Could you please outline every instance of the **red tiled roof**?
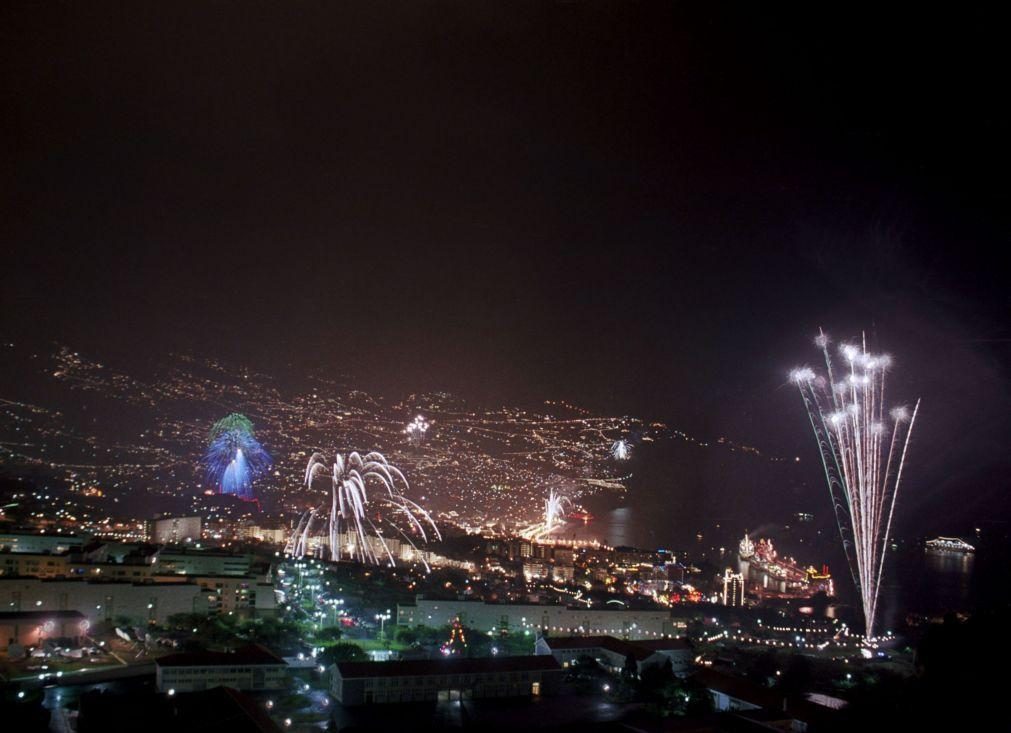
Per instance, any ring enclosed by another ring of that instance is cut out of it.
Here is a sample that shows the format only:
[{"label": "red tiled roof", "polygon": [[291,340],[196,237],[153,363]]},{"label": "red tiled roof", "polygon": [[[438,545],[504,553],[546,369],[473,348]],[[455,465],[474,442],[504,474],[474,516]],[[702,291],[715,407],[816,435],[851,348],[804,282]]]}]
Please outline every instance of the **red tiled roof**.
[{"label": "red tiled roof", "polygon": [[631,642],[604,635],[591,636],[544,637],[544,641],[551,650],[565,650],[601,648],[626,657],[630,655],[637,661],[641,662],[653,655],[655,651],[637,645],[637,642]]},{"label": "red tiled roof", "polygon": [[638,646],[656,651],[683,650],[690,650],[692,647],[688,640],[684,638],[667,638],[663,639],[653,639],[630,642]]},{"label": "red tiled roof", "polygon": [[343,679],[358,678],[391,677],[501,672],[544,671],[561,669],[556,660],[551,655],[533,656],[474,658],[452,658],[429,660],[416,660],[381,662],[338,662],[336,666],[339,674]]}]

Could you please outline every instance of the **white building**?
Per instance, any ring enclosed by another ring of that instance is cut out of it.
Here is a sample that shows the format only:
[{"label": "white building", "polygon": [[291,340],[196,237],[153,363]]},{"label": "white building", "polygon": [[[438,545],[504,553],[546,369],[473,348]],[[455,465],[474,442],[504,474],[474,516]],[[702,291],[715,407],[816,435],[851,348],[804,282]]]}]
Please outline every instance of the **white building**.
[{"label": "white building", "polygon": [[739,573],[735,573],[729,568],[724,571],[723,582],[722,604],[726,606],[739,607],[744,605],[744,595],[745,583],[743,574]]},{"label": "white building", "polygon": [[163,584],[120,582],[97,582],[86,580],[50,580],[35,578],[0,578],[0,610],[12,612],[25,611],[80,611],[91,624],[103,621],[115,621],[121,617],[127,617],[134,623],[163,623],[172,615],[182,613],[208,613],[208,592],[193,583],[169,583]]},{"label": "white building", "polygon": [[284,689],[287,684],[287,663],[261,645],[250,645],[232,652],[203,652],[170,654],[156,660],[156,689],[161,692],[173,691],[177,693],[199,691],[221,686],[247,691]]},{"label": "white building", "polygon": [[554,658],[541,656],[521,656],[523,657],[455,658],[390,662],[339,662],[331,668],[330,694],[343,706],[434,701],[446,702],[495,697],[534,697],[555,693],[560,685],[561,670]]},{"label": "white building", "polygon": [[169,549],[163,549],[157,553],[153,565],[155,572],[191,575],[249,575],[253,557],[247,554],[235,554],[224,552]]},{"label": "white building", "polygon": [[147,533],[148,541],[157,544],[181,544],[187,542],[198,542],[201,537],[201,517],[196,516],[188,517],[175,517],[150,520],[147,524]]},{"label": "white building", "polygon": [[16,553],[57,554],[65,553],[72,549],[80,549],[84,543],[83,538],[71,535],[51,534],[40,534],[13,532],[0,533],[0,551],[7,551]]},{"label": "white building", "polygon": [[418,598],[413,605],[397,605],[397,624],[407,626],[446,626],[458,617],[464,625],[482,631],[545,631],[554,635],[609,635],[624,639],[647,639],[677,636],[674,622],[669,611],[608,608],[567,607],[560,605],[518,604],[497,604],[474,600],[430,600]]}]

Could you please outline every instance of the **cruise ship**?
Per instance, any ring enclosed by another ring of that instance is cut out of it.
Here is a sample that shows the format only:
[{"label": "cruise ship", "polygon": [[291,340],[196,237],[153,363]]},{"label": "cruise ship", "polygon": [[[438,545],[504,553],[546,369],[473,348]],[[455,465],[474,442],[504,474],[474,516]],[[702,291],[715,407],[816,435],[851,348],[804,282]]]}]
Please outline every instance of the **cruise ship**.
[{"label": "cruise ship", "polygon": [[964,541],[959,538],[939,537],[925,542],[925,549],[929,552],[960,553],[975,553],[975,547]]}]

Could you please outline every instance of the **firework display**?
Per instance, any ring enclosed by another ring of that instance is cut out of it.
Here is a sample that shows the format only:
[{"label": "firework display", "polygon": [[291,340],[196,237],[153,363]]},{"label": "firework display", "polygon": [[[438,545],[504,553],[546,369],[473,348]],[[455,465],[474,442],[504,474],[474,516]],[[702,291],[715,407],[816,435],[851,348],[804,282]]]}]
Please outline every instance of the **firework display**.
[{"label": "firework display", "polygon": [[822,331],[815,341],[824,356],[826,373],[821,376],[808,367],[793,369],[790,380],[799,388],[815,435],[848,561],[861,598],[867,637],[873,638],[881,578],[908,447],[920,402],[911,409],[901,406],[888,410],[885,401],[885,376],[891,365],[890,356],[869,354],[865,345],[842,344],[838,349],[844,363],[837,369],[830,354],[828,337]]},{"label": "firework display", "polygon": [[234,413],[214,423],[209,434],[209,445],[204,457],[204,463],[208,481],[218,488],[219,493],[233,495],[246,500],[254,499],[252,481],[267,471],[271,465],[271,458],[255,438],[252,421],[238,413]]},{"label": "firework display", "polygon": [[568,497],[561,495],[552,488],[545,503],[544,525],[545,533],[551,532],[560,521],[564,511],[568,508],[571,508],[572,502]]},{"label": "firework display", "polygon": [[570,511],[575,507],[572,500],[555,489],[551,489],[544,503],[544,510],[542,519],[522,529],[519,534],[527,539],[536,540],[544,538],[556,530],[564,523],[562,519],[566,511]]},{"label": "firework display", "polygon": [[311,489],[325,487],[328,496],[319,506],[304,513],[286,549],[289,554],[300,558],[308,553],[314,540],[328,545],[331,559],[335,561],[346,555],[363,562],[395,566],[397,559],[417,558],[428,567],[416,541],[442,540],[441,535],[434,521],[425,509],[399,492],[398,487],[409,488],[405,476],[380,453],[372,452],[363,455],[352,451],[345,457],[338,453],[330,466],[322,453],[313,453],[305,470],[304,484]]},{"label": "firework display", "polygon": [[624,461],[629,459],[630,457],[632,446],[626,439],[619,439],[613,443],[610,449],[610,455],[616,460]]},{"label": "firework display", "polygon": [[418,415],[412,422],[408,424],[404,431],[408,438],[408,442],[414,447],[418,447],[424,442],[425,436],[430,426],[423,416]]}]

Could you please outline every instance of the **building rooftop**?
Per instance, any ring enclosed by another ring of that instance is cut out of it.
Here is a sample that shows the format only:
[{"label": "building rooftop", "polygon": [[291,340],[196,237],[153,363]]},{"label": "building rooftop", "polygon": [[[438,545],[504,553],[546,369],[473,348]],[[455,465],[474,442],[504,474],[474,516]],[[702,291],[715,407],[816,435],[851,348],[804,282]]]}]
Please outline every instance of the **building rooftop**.
[{"label": "building rooftop", "polygon": [[340,662],[336,664],[338,674],[345,679],[360,678],[390,677],[524,671],[547,671],[560,669],[556,660],[549,655],[533,656],[476,658],[452,658],[429,660],[417,660],[382,662]]},{"label": "building rooftop", "polygon": [[163,545],[158,553],[161,556],[183,556],[199,558],[201,557],[216,558],[228,558],[240,560],[250,558],[249,553],[236,553],[221,549],[200,549],[191,547],[176,545]]},{"label": "building rooftop", "polygon": [[[540,609],[560,609],[593,613],[608,612],[618,614],[631,612],[640,613],[654,613],[669,616],[671,610],[657,607],[643,607],[636,605],[628,607],[621,607],[607,606],[588,608],[584,605],[560,603],[543,603],[515,600],[489,600],[478,598],[460,599],[453,597],[424,597],[416,595],[414,603],[397,603],[398,609],[406,609],[417,608],[419,602],[430,603],[442,603],[454,606],[467,604],[480,605],[492,607],[534,607]],[[540,562],[540,559],[532,558],[533,562]]]},{"label": "building rooftop", "polygon": [[[44,585],[73,584],[105,586],[132,586],[153,589],[165,588],[196,587],[196,582],[190,579],[196,576],[182,575],[178,576],[187,580],[179,582],[167,583],[147,582],[123,578],[87,576],[53,577],[41,577],[33,575],[16,576],[12,575],[0,575],[0,582],[15,581],[30,581]],[[97,567],[105,567],[101,564],[96,564]]]},{"label": "building rooftop", "polygon": [[78,611],[72,610],[46,611],[30,610],[27,611],[0,612],[0,621],[33,620],[51,620],[60,619],[77,620],[82,621],[86,619],[85,615]]},{"label": "building rooftop", "polygon": [[751,719],[771,721],[791,718],[809,723],[821,722],[831,718],[836,711],[804,699],[788,698],[776,690],[762,687],[746,679],[711,668],[698,668],[692,676],[707,688],[761,707],[762,711],[744,711],[739,714]]},{"label": "building rooftop", "polygon": [[286,665],[285,661],[263,646],[256,644],[252,644],[240,648],[233,652],[188,652],[166,655],[156,660],[157,665],[163,667],[219,666],[252,665]]},{"label": "building rooftop", "polygon": [[29,529],[15,529],[13,530],[3,530],[3,536],[28,537],[40,537],[56,539],[71,540],[82,540],[80,536],[73,534],[64,534],[56,532],[47,532],[33,531]]},{"label": "building rooftop", "polygon": [[661,639],[650,639],[638,640],[630,643],[649,649],[656,651],[683,650],[690,650],[692,647],[689,641],[685,638],[663,638]]},{"label": "building rooftop", "polygon": [[177,733],[182,730],[195,731],[227,731],[231,733],[280,733],[281,729],[254,699],[236,690],[226,687],[216,687],[205,691],[180,694],[171,697],[151,692],[133,692],[126,694],[97,691],[86,692],[81,695],[77,731],[81,733],[133,733],[140,727],[147,733]]},{"label": "building rooftop", "polygon": [[630,655],[638,661],[643,661],[658,651],[689,649],[689,643],[684,639],[660,639],[636,641],[628,641],[605,635],[587,636],[543,637],[543,641],[553,650],[600,648],[626,656]]}]

